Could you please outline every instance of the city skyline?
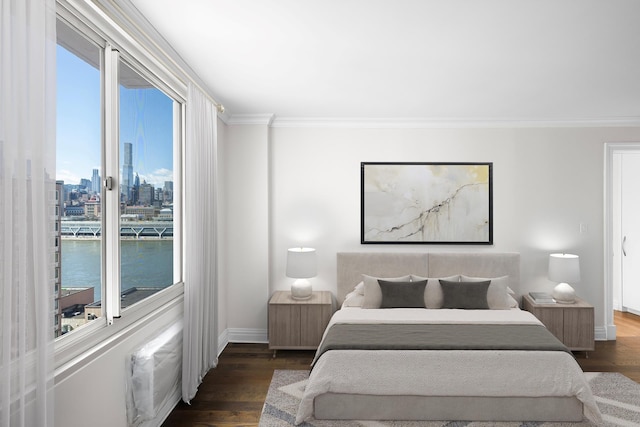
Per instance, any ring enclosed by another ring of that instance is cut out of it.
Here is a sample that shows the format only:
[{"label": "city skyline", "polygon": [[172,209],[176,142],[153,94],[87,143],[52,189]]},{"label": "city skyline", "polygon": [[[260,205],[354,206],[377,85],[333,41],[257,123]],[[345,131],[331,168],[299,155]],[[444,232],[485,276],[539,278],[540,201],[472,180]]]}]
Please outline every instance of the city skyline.
[{"label": "city skyline", "polygon": [[[92,180],[94,169],[98,169],[100,176],[104,176],[101,169],[100,98],[100,75],[99,70],[58,45],[57,50],[57,151],[56,179],[66,184],[79,185],[82,179]],[[157,89],[130,89],[120,86],[120,159],[120,176],[122,180],[122,172],[125,142],[132,144],[132,164],[133,172],[138,174],[141,182],[145,181],[157,188],[163,186],[165,181],[173,181],[173,149],[172,145],[173,133],[173,100]]]}]

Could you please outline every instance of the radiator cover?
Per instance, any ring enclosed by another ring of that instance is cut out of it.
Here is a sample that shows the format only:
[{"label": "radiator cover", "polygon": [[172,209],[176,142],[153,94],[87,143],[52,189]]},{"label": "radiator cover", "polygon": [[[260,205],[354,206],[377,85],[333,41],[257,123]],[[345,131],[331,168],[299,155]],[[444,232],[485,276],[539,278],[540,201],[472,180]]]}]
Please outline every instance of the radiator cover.
[{"label": "radiator cover", "polygon": [[127,418],[130,426],[137,426],[145,421],[152,420],[158,415],[160,409],[174,392],[181,387],[182,353],[182,337],[183,323],[179,321],[172,325],[155,338],[129,356],[127,362]]}]

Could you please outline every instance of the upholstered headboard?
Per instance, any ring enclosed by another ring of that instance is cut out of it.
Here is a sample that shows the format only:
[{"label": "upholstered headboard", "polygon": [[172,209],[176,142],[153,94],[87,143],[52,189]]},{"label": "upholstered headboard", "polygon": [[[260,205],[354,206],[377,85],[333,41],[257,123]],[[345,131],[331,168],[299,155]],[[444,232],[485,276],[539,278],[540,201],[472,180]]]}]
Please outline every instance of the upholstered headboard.
[{"label": "upholstered headboard", "polygon": [[520,272],[520,253],[391,253],[369,252],[338,252],[337,257],[337,299],[338,307],[342,304],[347,293],[351,292],[361,280],[361,273],[377,277],[392,277],[413,274],[425,277],[441,277],[459,274],[477,277],[490,277],[509,276],[509,286],[515,290],[519,290]]}]

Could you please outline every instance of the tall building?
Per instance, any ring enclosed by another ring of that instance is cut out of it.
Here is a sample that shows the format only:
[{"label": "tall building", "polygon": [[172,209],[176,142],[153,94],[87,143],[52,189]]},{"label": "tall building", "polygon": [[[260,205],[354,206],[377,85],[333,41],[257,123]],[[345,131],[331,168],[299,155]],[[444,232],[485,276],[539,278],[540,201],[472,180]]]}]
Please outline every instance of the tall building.
[{"label": "tall building", "polygon": [[124,159],[122,169],[122,186],[121,191],[124,195],[127,202],[129,202],[132,198],[131,192],[133,185],[133,176],[132,153],[132,143],[124,142]]},{"label": "tall building", "polygon": [[136,173],[135,177],[131,191],[130,203],[127,204],[131,205],[138,205],[139,201],[140,181],[139,175]]},{"label": "tall building", "polygon": [[139,188],[139,205],[144,206],[149,206],[153,205],[155,192],[152,184],[149,184],[144,181]]},{"label": "tall building", "polygon": [[173,202],[173,181],[166,181],[164,182],[163,195],[163,199],[162,197],[163,204],[169,204]]},{"label": "tall building", "polygon": [[101,185],[99,171],[98,169],[93,169],[92,182],[92,187],[91,189],[94,194],[96,194],[100,193]]}]

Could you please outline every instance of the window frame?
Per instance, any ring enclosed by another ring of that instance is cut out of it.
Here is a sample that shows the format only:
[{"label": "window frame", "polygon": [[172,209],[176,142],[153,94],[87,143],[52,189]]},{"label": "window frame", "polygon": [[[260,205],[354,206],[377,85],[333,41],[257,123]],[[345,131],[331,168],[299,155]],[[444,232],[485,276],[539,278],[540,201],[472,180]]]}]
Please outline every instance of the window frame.
[{"label": "window frame", "polygon": [[[121,340],[135,331],[134,325],[150,321],[177,304],[182,305],[184,289],[183,279],[184,249],[183,239],[184,187],[184,169],[186,84],[170,69],[96,5],[90,2],[81,3],[70,0],[56,0],[56,17],[101,49],[101,135],[102,155],[101,176],[114,178],[113,192],[102,189],[101,208],[105,214],[102,218],[103,235],[101,256],[102,317],[55,339],[55,355],[56,381],[60,380],[91,361],[94,355],[116,345]],[[119,59],[123,61],[174,101],[173,106],[174,127],[173,132],[174,207],[174,262],[173,285],[124,310],[120,310],[120,282],[119,147],[119,85],[117,71]],[[108,199],[109,193],[114,193],[118,204]],[[105,209],[114,208],[107,214]]]}]

